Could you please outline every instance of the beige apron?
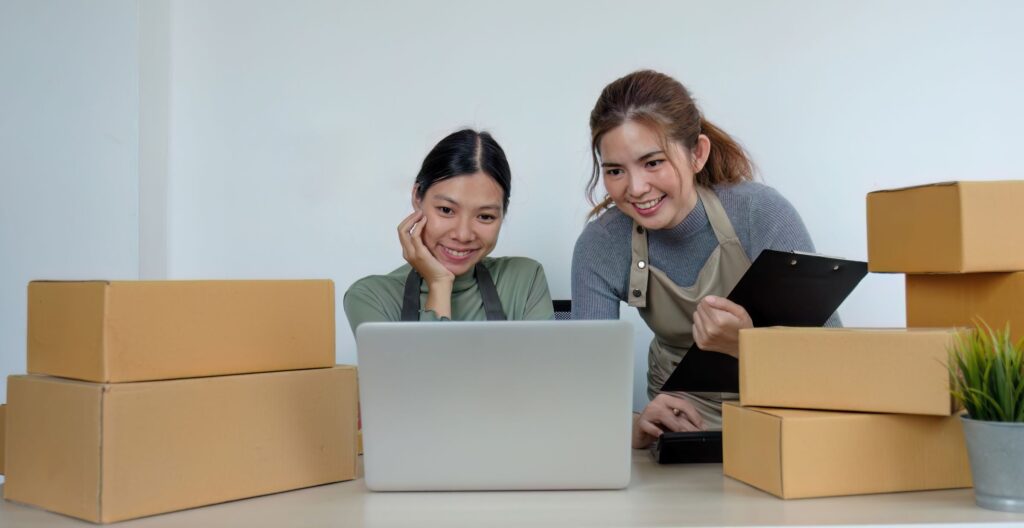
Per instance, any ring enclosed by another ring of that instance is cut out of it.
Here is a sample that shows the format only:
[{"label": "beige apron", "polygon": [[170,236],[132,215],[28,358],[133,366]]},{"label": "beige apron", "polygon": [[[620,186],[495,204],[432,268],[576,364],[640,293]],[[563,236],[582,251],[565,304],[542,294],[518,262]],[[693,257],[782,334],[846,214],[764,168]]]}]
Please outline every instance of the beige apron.
[{"label": "beige apron", "polygon": [[[632,257],[628,298],[628,305],[637,307],[641,316],[655,335],[649,348],[648,397],[654,398],[694,341],[692,333],[693,315],[701,299],[708,295],[726,296],[740,279],[750,265],[750,260],[741,245],[720,201],[711,189],[696,184],[696,189],[719,245],[714,250],[699,273],[694,285],[680,288],[664,272],[649,265],[646,229],[633,222]],[[721,403],[723,399],[737,399],[739,394],[715,392],[679,392],[670,394],[689,400],[703,416],[705,429],[721,429]]]}]

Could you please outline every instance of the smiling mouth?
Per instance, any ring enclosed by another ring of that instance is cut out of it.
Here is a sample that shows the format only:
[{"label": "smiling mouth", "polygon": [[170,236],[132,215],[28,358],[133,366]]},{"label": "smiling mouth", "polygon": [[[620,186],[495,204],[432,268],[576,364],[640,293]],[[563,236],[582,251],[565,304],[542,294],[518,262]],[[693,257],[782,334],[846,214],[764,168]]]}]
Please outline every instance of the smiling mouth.
[{"label": "smiling mouth", "polygon": [[656,206],[664,199],[666,195],[663,195],[655,199],[644,202],[633,202],[632,204],[637,210],[643,211],[650,210]]},{"label": "smiling mouth", "polygon": [[442,245],[441,247],[443,252],[448,256],[455,259],[463,259],[467,257],[471,254],[477,250],[475,249],[463,250],[461,251],[452,249]]}]

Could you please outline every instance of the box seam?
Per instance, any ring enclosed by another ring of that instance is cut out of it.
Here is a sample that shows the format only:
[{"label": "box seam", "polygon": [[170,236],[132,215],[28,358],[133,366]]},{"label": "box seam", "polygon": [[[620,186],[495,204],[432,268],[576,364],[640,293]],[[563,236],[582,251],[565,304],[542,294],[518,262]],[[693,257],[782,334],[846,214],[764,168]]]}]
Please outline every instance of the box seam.
[{"label": "box seam", "polygon": [[958,183],[955,186],[956,190],[957,208],[957,213],[958,217],[956,238],[958,249],[957,262],[958,260],[958,272],[962,273],[966,268],[967,264],[965,256],[965,244],[964,235],[965,231],[964,198],[964,187]]},{"label": "box seam", "polygon": [[778,458],[779,476],[778,480],[779,492],[782,498],[787,498],[784,478],[785,470],[783,454],[784,452],[784,443],[785,431],[784,422],[781,417],[775,416],[779,432],[778,439],[779,437]]},{"label": "box seam", "polygon": [[103,508],[103,499],[105,482],[104,475],[105,458],[104,439],[107,397],[107,393],[108,389],[107,385],[102,385],[100,389],[100,415],[99,419],[98,436],[99,456],[98,454],[99,466],[99,478],[96,501],[98,522],[102,523],[106,522],[104,517]]},{"label": "box seam", "polygon": [[101,333],[101,351],[100,355],[102,380],[106,382],[110,380],[110,374],[109,370],[111,362],[109,359],[108,340],[110,331],[109,324],[110,294],[111,286],[108,282],[103,289],[103,327]]}]

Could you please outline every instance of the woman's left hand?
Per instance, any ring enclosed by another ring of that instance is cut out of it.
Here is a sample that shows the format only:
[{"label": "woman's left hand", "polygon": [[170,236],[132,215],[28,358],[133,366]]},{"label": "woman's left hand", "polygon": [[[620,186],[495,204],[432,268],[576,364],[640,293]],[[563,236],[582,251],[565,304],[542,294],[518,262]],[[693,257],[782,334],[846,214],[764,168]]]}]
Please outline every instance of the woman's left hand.
[{"label": "woman's left hand", "polygon": [[745,309],[741,306],[722,297],[714,296],[707,296],[700,301],[693,317],[693,334],[696,345],[704,350],[724,353],[738,358],[739,350],[739,329],[754,327],[752,321]]}]

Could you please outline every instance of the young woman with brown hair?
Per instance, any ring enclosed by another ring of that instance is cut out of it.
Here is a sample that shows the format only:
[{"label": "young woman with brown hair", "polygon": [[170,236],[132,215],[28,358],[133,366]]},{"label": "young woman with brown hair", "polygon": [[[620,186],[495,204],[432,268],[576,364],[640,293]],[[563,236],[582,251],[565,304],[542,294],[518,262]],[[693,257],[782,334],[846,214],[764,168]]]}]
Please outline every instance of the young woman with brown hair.
[{"label": "young woman with brown hair", "polygon": [[636,71],[605,86],[590,116],[594,169],[587,190],[590,201],[600,180],[608,193],[591,213],[592,218],[576,242],[572,265],[573,319],[617,319],[621,301],[634,306],[655,334],[649,350],[648,395],[652,400],[634,421],[633,447],[648,447],[664,431],[686,431],[721,428],[721,401],[738,397],[728,393],[660,393],[660,388],[694,341],[703,349],[738,356],[738,330],[753,326],[744,308],[724,298],[763,249],[813,251],[813,244],[795,208],[774,189],[753,181],[753,166],[746,152],[727,134],[704,118],[686,88],[672,77],[653,71]]}]

